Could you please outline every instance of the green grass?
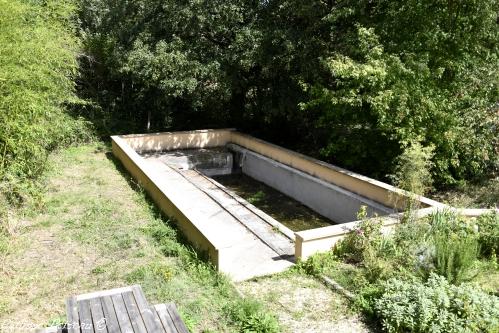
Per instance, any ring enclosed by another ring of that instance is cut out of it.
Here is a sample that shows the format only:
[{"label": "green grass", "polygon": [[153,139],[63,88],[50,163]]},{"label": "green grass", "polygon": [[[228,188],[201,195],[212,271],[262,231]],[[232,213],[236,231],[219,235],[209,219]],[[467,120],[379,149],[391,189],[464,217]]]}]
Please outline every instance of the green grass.
[{"label": "green grass", "polygon": [[20,222],[15,233],[9,236],[9,243],[13,243],[16,250],[7,252],[4,239],[0,237],[0,256],[2,260],[0,272],[0,325],[5,321],[31,319],[35,324],[44,325],[64,316],[64,299],[69,295],[122,286],[136,283],[141,284],[150,302],[154,304],[172,301],[176,303],[183,318],[192,332],[238,332],[251,323],[255,326],[255,332],[273,332],[278,325],[275,317],[260,304],[250,308],[251,312],[236,317],[231,309],[249,301],[242,299],[227,278],[217,273],[210,264],[198,257],[197,253],[180,236],[172,221],[162,216],[145,194],[129,177],[103,144],[93,144],[67,149],[53,155],[50,161],[51,169],[44,180],[46,184],[41,208],[34,207],[15,212],[13,220]]}]

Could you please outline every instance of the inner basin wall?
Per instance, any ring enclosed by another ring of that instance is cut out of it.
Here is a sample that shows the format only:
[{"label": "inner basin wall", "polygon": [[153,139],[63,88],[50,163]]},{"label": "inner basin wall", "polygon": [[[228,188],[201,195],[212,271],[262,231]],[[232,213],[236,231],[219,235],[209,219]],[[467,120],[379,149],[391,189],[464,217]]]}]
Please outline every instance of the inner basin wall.
[{"label": "inner basin wall", "polygon": [[274,188],[300,202],[320,214],[337,223],[343,223],[357,220],[357,214],[362,206],[367,206],[367,211],[369,216],[379,215],[380,216],[393,213],[393,209],[387,207],[361,196],[302,172],[296,169],[283,164],[234,144],[228,144],[229,149],[233,151],[238,155],[236,160],[243,173]]}]

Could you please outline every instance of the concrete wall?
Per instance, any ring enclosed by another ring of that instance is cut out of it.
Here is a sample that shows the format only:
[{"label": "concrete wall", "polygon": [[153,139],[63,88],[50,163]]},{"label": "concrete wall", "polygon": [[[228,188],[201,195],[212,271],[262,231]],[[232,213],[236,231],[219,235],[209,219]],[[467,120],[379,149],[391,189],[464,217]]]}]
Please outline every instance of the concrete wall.
[{"label": "concrete wall", "polygon": [[[360,221],[355,221],[339,225],[302,231],[295,233],[295,257],[304,260],[316,253],[329,251],[338,241],[342,239],[352,230],[357,227]],[[399,213],[377,218],[383,223],[382,232],[386,234],[390,232],[400,221],[403,213]],[[494,212],[499,212],[499,210],[489,209],[456,209],[449,206],[444,209],[454,211],[462,216],[473,217]],[[438,207],[431,207],[417,210],[415,214],[419,219],[443,209]]]},{"label": "concrete wall", "polygon": [[162,175],[151,169],[147,162],[142,159],[120,136],[112,136],[112,149],[114,156],[118,158],[129,172],[148,193],[161,210],[167,215],[174,218],[182,232],[189,237],[189,241],[198,249],[207,253],[215,266],[219,267],[222,265],[219,250],[213,241],[208,238],[205,233],[201,230],[185,215],[186,211],[181,211],[168,195],[168,184],[162,184]]},{"label": "concrete wall", "polygon": [[139,153],[180,149],[202,148],[223,146],[229,142],[233,131],[233,129],[218,129],[216,130],[204,130],[190,131],[168,132],[145,134],[133,134],[120,136],[132,149]]},{"label": "concrete wall", "polygon": [[315,211],[337,223],[343,223],[357,220],[357,214],[362,205],[367,206],[369,216],[378,215],[384,215],[393,213],[393,209],[384,206],[373,201],[326,182],[310,175],[233,144],[228,144],[229,148],[241,154],[240,164],[244,173],[282,192],[307,206]]},{"label": "concrete wall", "polygon": [[[209,254],[219,268],[227,260],[222,258],[231,256],[229,251],[223,256],[220,249],[210,237],[217,238],[219,242],[223,242],[223,235],[210,235],[209,227],[202,231],[185,215],[190,213],[186,210],[179,210],[168,194],[168,185],[149,168],[137,152],[145,152],[222,146],[232,142],[267,158],[270,162],[262,163],[262,158],[253,158],[246,161],[246,173],[286,193],[292,194],[295,198],[304,200],[309,196],[321,201],[323,196],[328,197],[317,207],[310,207],[339,222],[356,219],[354,213],[359,205],[369,199],[379,205],[367,204],[383,212],[387,206],[400,211],[404,209],[408,196],[407,192],[392,186],[338,167],[229,129],[131,135],[113,137],[113,152],[123,162],[125,166],[150,194],[161,209],[178,220],[180,227],[195,245]],[[350,222],[345,224],[299,232],[295,233],[296,241],[295,253],[297,257],[306,258],[315,252],[328,250],[358,222]],[[446,208],[446,205],[424,197],[418,197],[421,206],[426,208],[420,211],[424,213],[429,210]],[[399,221],[391,216],[383,218],[385,229],[389,229]],[[274,171],[277,166],[272,167],[272,160],[283,165],[287,171],[281,174]],[[328,211],[320,211],[321,207],[327,206],[326,202],[343,202]],[[335,192],[326,192],[320,180],[335,188]],[[343,199],[354,197],[353,205],[349,206]],[[317,177],[320,181],[305,181],[308,176]],[[255,167],[260,170],[257,175],[250,170]],[[338,213],[338,207],[348,212],[344,214]],[[350,195],[346,192],[354,192],[358,197]],[[295,184],[288,189],[286,183]],[[337,187],[347,190],[342,192]],[[299,172],[288,172],[294,169]],[[323,194],[317,195],[317,190]],[[252,168],[251,163],[255,164]]]},{"label": "concrete wall", "polygon": [[[404,210],[407,197],[407,192],[393,186],[353,172],[278,146],[236,131],[232,131],[230,137],[230,142],[241,146],[276,161],[292,167],[305,173],[346,189],[388,207],[393,207],[400,211]],[[439,207],[443,208],[447,206],[430,199],[421,196],[417,198],[422,207]]]}]

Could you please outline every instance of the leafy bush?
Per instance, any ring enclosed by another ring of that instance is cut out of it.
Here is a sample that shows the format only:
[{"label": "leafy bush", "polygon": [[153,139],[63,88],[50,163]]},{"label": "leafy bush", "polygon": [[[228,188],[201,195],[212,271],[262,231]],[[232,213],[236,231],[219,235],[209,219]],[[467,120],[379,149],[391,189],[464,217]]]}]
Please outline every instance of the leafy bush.
[{"label": "leafy bush", "polygon": [[475,236],[470,236],[460,237],[456,234],[447,235],[443,234],[434,235],[435,257],[435,264],[436,272],[445,277],[452,283],[459,283],[463,281],[468,277],[467,274],[474,264],[477,259],[479,251],[478,241]]},{"label": "leafy bush", "polygon": [[481,216],[476,219],[476,223],[478,227],[479,236],[480,250],[482,255],[488,257],[499,254],[499,213],[495,212],[490,214]]},{"label": "leafy bush", "polygon": [[76,58],[79,42],[75,36],[70,18],[74,10],[70,1],[62,0],[34,1],[0,0],[0,94],[0,192],[18,196],[29,192],[31,183],[45,170],[47,153],[51,150],[89,136],[89,132],[84,121],[71,117],[66,111],[70,105],[81,102],[75,96],[74,81],[78,66]]},{"label": "leafy bush", "polygon": [[394,277],[383,284],[384,291],[381,297],[375,301],[375,308],[377,315],[381,317],[383,326],[389,333],[404,332],[430,332],[434,333],[463,332],[493,332],[499,328],[499,298],[480,291],[474,286],[470,285],[453,286],[445,278],[437,275],[431,275],[426,283],[415,281],[403,281]]},{"label": "leafy bush", "polygon": [[431,173],[436,183],[450,183],[483,175],[499,166],[498,147],[498,57],[497,0],[464,0],[460,3],[429,0],[409,0],[402,6],[392,1],[344,0],[339,7],[335,2],[287,0],[271,1],[169,1],[141,0],[129,1],[83,0],[80,13],[86,56],[82,62],[84,75],[80,85],[82,93],[100,103],[104,116],[121,121],[121,127],[114,129],[121,132],[227,126],[237,127],[356,171],[378,177],[393,173],[397,157],[414,143],[433,148]]},{"label": "leafy bush", "polygon": [[360,221],[358,223],[343,239],[336,243],[333,249],[333,253],[338,256],[344,258],[348,261],[355,262],[362,262],[367,251],[376,251],[372,248],[378,247],[382,241],[383,237],[381,231],[382,223],[379,219],[373,218],[368,218],[367,213],[367,207],[362,205],[357,217]]},{"label": "leafy bush", "polygon": [[479,252],[478,235],[470,223],[458,215],[452,212],[444,211],[431,215],[431,223],[430,235],[434,251],[434,263],[436,272],[444,276],[452,283],[460,283],[467,277],[466,275],[477,259]]},{"label": "leafy bush", "polygon": [[264,310],[261,304],[254,300],[245,298],[226,305],[226,310],[234,324],[238,325],[240,333],[275,333],[280,332],[279,324],[275,317]]}]

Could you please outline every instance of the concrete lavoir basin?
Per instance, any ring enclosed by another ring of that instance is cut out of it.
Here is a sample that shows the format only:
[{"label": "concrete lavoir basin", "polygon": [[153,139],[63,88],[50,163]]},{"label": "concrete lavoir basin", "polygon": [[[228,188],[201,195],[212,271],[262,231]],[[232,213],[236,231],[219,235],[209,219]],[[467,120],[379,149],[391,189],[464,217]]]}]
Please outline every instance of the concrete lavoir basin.
[{"label": "concrete lavoir basin", "polygon": [[[386,230],[398,222],[397,213],[403,211],[408,198],[404,191],[389,185],[272,144],[231,129],[112,136],[113,152],[137,181],[141,183],[165,214],[174,218],[179,228],[196,248],[206,253],[218,270],[227,274],[237,281],[281,271],[291,266],[297,257],[304,259],[317,252],[328,250],[356,224],[356,215],[361,206],[366,206],[369,214],[381,216]],[[239,196],[210,177],[234,173],[240,172],[281,192],[332,221],[330,226],[295,232]],[[446,206],[424,197],[418,197],[422,215]]]}]

